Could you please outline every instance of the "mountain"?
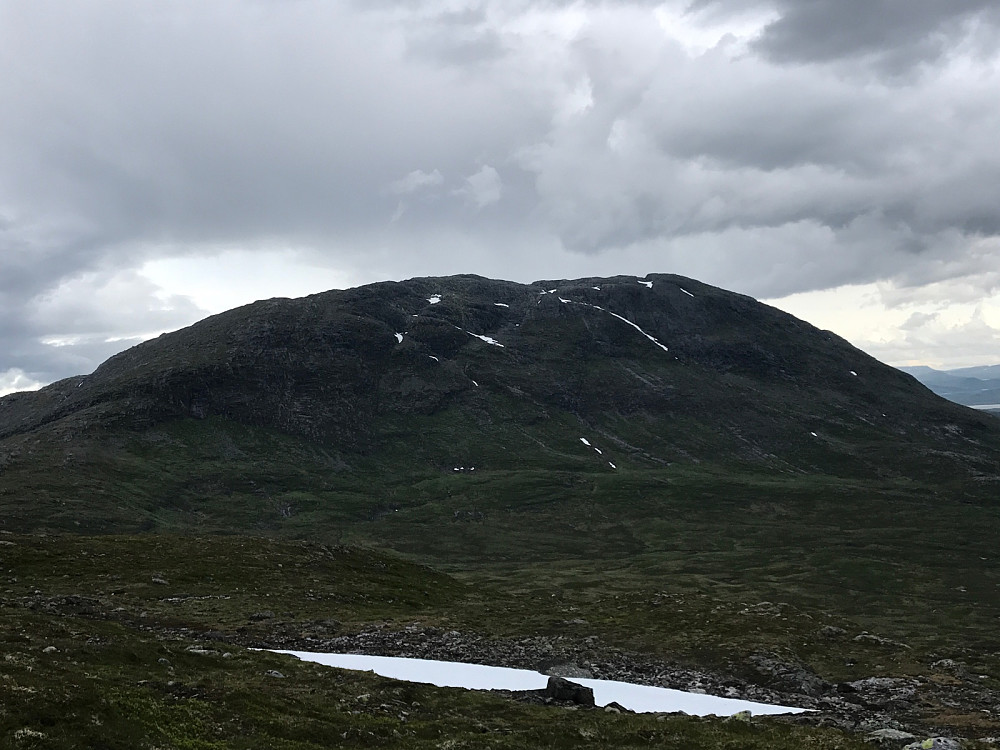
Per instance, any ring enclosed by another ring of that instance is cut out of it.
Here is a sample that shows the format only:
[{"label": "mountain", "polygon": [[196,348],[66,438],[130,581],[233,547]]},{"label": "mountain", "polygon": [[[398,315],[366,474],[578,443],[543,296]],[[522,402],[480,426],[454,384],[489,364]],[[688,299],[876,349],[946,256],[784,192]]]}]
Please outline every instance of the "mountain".
[{"label": "mountain", "polygon": [[[938,395],[960,404],[981,408],[1000,404],[1000,365],[972,367],[941,371],[926,366],[904,367],[899,369],[912,375]],[[987,411],[997,411],[998,407],[994,409]]]},{"label": "mountain", "polygon": [[[249,504],[259,516],[259,496],[325,491],[352,497],[319,504],[300,498],[276,503],[335,513],[365,496],[370,514],[419,481],[475,472],[482,482],[509,472],[567,472],[611,482],[647,472],[745,471],[774,476],[808,475],[887,481],[963,482],[974,491],[997,481],[1000,429],[994,419],[951,404],[837,337],[757,301],[679,276],[654,276],[548,281],[526,285],[469,276],[382,283],[298,299],[270,299],[230,311],[132,348],[101,365],[94,373],[0,399],[0,479],[8,528],[77,528],[82,524],[108,531],[212,521],[239,528]],[[218,507],[220,493],[231,501]]]},{"label": "mountain", "polygon": [[[807,720],[844,729],[881,727],[998,736],[1000,695],[1000,562],[995,553],[1000,420],[939,398],[910,375],[876,361],[838,337],[744,296],[675,275],[516,283],[469,276],[425,278],[247,305],[117,354],[92,373],[0,399],[0,550],[8,573],[0,613],[10,625],[0,637],[29,692],[4,693],[0,733],[66,727],[60,748],[89,732],[118,732],[115,747],[176,744],[173,731],[193,747],[235,736],[246,721],[284,743],[309,721],[312,748],[355,730],[408,732],[405,715],[365,715],[362,698],[393,707],[397,688],[374,683],[333,690],[321,675],[242,648],[248,646],[438,655],[544,669],[563,663],[672,686],[728,692],[778,691],[789,703],[822,709]],[[704,747],[858,747],[861,741],[806,735],[721,724]],[[428,721],[476,714],[458,699],[419,693]],[[626,728],[667,743],[638,717],[619,717],[610,738]],[[576,737],[589,726],[583,718],[558,730]],[[518,712],[510,727],[536,721]]]},{"label": "mountain", "polygon": [[992,365],[988,366],[977,366],[953,369],[945,372],[951,375],[962,377],[969,377],[984,380],[1000,380],[1000,365]]}]

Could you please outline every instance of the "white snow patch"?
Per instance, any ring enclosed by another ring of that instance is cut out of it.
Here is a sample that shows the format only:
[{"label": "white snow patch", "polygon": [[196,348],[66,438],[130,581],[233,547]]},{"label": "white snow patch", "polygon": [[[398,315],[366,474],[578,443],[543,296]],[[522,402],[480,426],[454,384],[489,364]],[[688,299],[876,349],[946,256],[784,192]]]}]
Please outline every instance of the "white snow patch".
[{"label": "white snow patch", "polygon": [[594,447],[594,449],[598,454],[603,455],[603,453],[600,448]]},{"label": "white snow patch", "polygon": [[509,305],[504,303],[496,302],[495,301],[494,306],[509,308]]},{"label": "white snow patch", "polygon": [[553,294],[557,292],[557,289],[550,289],[552,290],[548,290],[549,295],[550,294]]},{"label": "white snow patch", "polygon": [[558,298],[561,303],[568,304],[571,302],[570,300],[566,299],[559,297],[561,298]]},{"label": "white snow patch", "polygon": [[693,298],[695,295],[686,290],[686,289],[678,287],[683,293]]},{"label": "white snow patch", "polygon": [[[536,690],[545,688],[549,677],[529,670],[432,660],[350,654],[320,653],[278,650],[273,652],[291,655],[301,660],[345,669],[372,671],[384,677],[439,686],[483,690]],[[609,680],[573,677],[573,681],[591,688],[597,705],[603,706],[615,701],[630,710],[638,712],[684,712],[693,715],[705,716],[711,714],[725,717],[745,710],[757,715],[804,712],[801,708],[766,704]]]},{"label": "white snow patch", "polygon": [[613,312],[606,310],[600,306],[587,303],[573,303],[584,305],[607,313],[621,320],[634,328],[644,336],[664,351],[668,353],[669,349],[661,343],[654,337],[648,334],[637,325],[624,317]]},{"label": "white snow patch", "polygon": [[397,341],[397,343],[401,343],[403,339],[403,334],[398,332],[394,334]]},{"label": "white snow patch", "polygon": [[428,355],[428,357],[435,361],[439,362],[440,361],[439,358],[433,355]]},{"label": "white snow patch", "polygon": [[437,304],[441,302],[441,296],[439,295],[433,295],[426,300],[431,304]]},{"label": "white snow patch", "polygon": [[460,330],[489,344],[500,347],[500,348],[504,348],[504,345],[500,343],[496,340],[489,336],[476,334],[470,332],[457,326],[453,326],[458,330]]},{"label": "white snow patch", "polygon": [[465,331],[470,335],[479,339],[489,344],[499,347],[504,348],[504,345],[500,343],[496,340],[491,337],[484,335],[474,334],[470,332]]},{"label": "white snow patch", "polygon": [[818,437],[817,433],[815,432],[810,432],[810,434],[814,437]]},{"label": "white snow patch", "polygon": [[607,311],[613,316],[632,326],[644,336],[664,351],[668,353],[669,349],[666,346],[659,342],[657,339],[643,331],[639,326],[625,318],[615,313]]},{"label": "white snow patch", "polygon": [[479,387],[479,385],[477,381],[473,380],[470,382],[472,382],[474,386]]},{"label": "white snow patch", "polygon": [[858,376],[857,372],[856,372],[852,370],[850,373],[851,375],[856,377]]},{"label": "white snow patch", "polygon": [[592,289],[597,291],[601,291],[601,287],[597,286],[593,286]]},{"label": "white snow patch", "polygon": [[641,284],[651,289],[653,285],[653,282],[649,281],[637,280],[639,284]]},{"label": "white snow patch", "polygon": [[617,466],[613,463],[609,461],[608,463],[611,468],[613,469],[617,469]]},{"label": "white snow patch", "polygon": [[586,439],[586,438],[582,437],[578,439],[585,445],[589,447],[592,447],[590,442]]}]

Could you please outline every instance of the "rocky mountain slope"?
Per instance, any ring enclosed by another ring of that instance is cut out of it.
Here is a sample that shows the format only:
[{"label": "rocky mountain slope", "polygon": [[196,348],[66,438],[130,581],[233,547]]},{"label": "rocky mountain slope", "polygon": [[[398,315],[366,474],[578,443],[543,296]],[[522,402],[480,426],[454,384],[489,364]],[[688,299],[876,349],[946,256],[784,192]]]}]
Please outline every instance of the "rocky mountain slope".
[{"label": "rocky mountain slope", "polygon": [[954,475],[991,480],[997,476],[1000,433],[995,422],[937,398],[912,379],[874,360],[841,339],[751,299],[674,275],[516,284],[468,276],[379,284],[292,300],[268,300],[221,314],[113,357],[91,375],[68,379],[35,393],[19,393],[0,400],[0,435],[8,464],[24,445],[40,439],[70,446],[93,434],[145,430],[171,421],[217,419],[273,430],[314,443],[348,466],[390,460],[397,470],[518,469],[530,466],[607,470],[705,462],[738,463],[774,472],[815,472],[854,477]]}]

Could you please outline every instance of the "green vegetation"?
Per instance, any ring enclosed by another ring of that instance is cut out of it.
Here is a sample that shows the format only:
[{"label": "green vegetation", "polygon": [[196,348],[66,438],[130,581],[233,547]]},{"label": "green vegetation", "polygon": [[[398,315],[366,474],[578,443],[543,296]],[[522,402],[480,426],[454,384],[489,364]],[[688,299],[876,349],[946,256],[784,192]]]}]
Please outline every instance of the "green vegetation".
[{"label": "green vegetation", "polygon": [[6,582],[0,605],[0,744],[6,747],[75,748],[256,748],[397,747],[401,748],[670,747],[773,749],[810,747],[848,750],[864,746],[836,731],[799,728],[759,718],[750,723],[695,718],[624,715],[522,704],[484,694],[403,683],[302,663],[289,657],[248,650],[234,642],[261,634],[260,609],[304,631],[348,629],[377,617],[418,618],[425,622],[472,618],[482,602],[472,589],[429,569],[369,551],[333,549],[319,545],[240,538],[140,537],[28,537],[5,535],[0,551]]}]

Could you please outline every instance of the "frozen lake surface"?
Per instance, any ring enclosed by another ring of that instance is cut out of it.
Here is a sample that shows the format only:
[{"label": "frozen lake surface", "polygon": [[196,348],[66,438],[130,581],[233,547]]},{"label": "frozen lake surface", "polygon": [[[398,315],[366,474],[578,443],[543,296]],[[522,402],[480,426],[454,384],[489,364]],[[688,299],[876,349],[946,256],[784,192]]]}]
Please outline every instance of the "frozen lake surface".
[{"label": "frozen lake surface", "polygon": [[[535,671],[463,663],[394,657],[278,650],[274,652],[288,654],[303,660],[340,668],[373,672],[385,677],[413,682],[429,683],[441,687],[456,687],[481,690],[503,689],[508,690],[536,690],[545,688],[548,677]],[[800,713],[806,709],[758,703],[615,681],[584,678],[570,678],[574,682],[592,688],[597,706],[615,702],[635,712],[682,712],[702,716],[711,714],[725,716],[744,711],[756,714]]]}]

